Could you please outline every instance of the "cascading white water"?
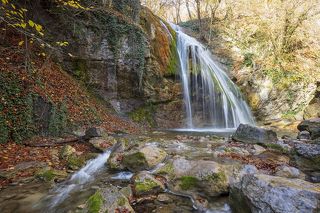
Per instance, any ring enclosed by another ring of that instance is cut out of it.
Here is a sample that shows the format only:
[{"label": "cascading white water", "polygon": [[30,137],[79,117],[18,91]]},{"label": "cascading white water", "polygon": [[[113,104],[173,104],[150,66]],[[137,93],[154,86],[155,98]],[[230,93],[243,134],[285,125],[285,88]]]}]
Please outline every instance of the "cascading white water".
[{"label": "cascading white water", "polygon": [[107,150],[107,151],[100,155],[96,158],[88,162],[85,167],[84,167],[80,170],[74,174],[72,176],[69,181],[68,181],[52,191],[53,196],[52,194],[50,201],[50,208],[54,208],[64,201],[70,194],[70,193],[80,189],[84,184],[89,183],[89,182],[94,180],[94,176],[100,169],[104,167],[104,166],[111,154],[112,150],[112,149]]},{"label": "cascading white water", "polygon": [[240,123],[249,124],[255,124],[253,117],[249,108],[236,85],[231,80],[215,60],[211,53],[199,42],[195,38],[191,37],[184,33],[180,27],[172,24],[172,28],[177,32],[177,49],[180,61],[180,74],[183,85],[183,90],[188,130],[221,130],[234,129],[238,127]]}]

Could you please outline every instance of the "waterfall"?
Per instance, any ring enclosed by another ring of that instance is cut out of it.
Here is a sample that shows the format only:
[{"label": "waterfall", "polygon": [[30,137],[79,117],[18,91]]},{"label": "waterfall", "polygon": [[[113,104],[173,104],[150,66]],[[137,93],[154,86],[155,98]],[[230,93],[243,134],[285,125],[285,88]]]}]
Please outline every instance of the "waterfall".
[{"label": "waterfall", "polygon": [[223,70],[219,64],[215,61],[213,55],[199,42],[194,38],[189,36],[183,32],[179,26],[172,24],[172,28],[177,32],[177,47],[180,63],[180,75],[183,86],[184,101],[186,114],[186,124],[188,129],[193,130],[221,130],[234,129],[238,127],[240,123],[249,124],[253,124],[255,123],[250,109],[241,94],[238,88],[231,80]]}]

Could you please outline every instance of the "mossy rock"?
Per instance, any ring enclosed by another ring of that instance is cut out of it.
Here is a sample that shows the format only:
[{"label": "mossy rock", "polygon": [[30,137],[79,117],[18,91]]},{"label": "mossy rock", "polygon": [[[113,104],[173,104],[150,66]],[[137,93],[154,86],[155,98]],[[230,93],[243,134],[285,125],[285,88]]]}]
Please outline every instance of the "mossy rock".
[{"label": "mossy rock", "polygon": [[208,196],[217,196],[228,193],[229,187],[229,183],[228,178],[225,172],[229,169],[225,167],[218,163],[213,161],[197,160],[188,160],[179,157],[173,160],[173,168],[175,177],[168,182],[173,184],[173,188],[177,191],[184,193],[184,191],[189,191],[202,194],[204,193]]},{"label": "mossy rock", "polygon": [[85,165],[86,161],[85,157],[82,156],[72,155],[67,158],[67,165],[70,169],[74,170],[78,170],[79,169]]},{"label": "mossy rock", "polygon": [[203,178],[201,183],[203,186],[203,188],[206,193],[211,196],[217,196],[223,194],[227,194],[229,190],[229,185],[227,177],[225,173],[226,172],[221,171],[220,172],[209,175],[208,176]]},{"label": "mossy rock", "polygon": [[134,211],[132,207],[131,207],[127,198],[127,197],[122,194],[117,187],[111,185],[106,187],[98,190],[88,199],[86,203],[86,207],[84,212],[93,213],[102,213],[125,212],[129,212],[133,213]]},{"label": "mossy rock", "polygon": [[178,73],[179,69],[179,56],[177,50],[177,36],[175,32],[172,36],[173,36],[173,39],[171,40],[170,47],[170,60],[168,65],[167,72],[166,71],[165,76],[177,75],[176,74]]},{"label": "mossy rock", "polygon": [[145,170],[149,170],[153,168],[160,163],[166,158],[167,154],[165,151],[157,147],[151,145],[149,146],[145,146],[126,155],[124,155],[123,160],[123,165],[128,169],[131,171],[135,172]]},{"label": "mossy rock", "polygon": [[261,101],[260,98],[259,94],[255,93],[250,93],[248,96],[248,100],[249,104],[253,110],[257,110],[259,109],[259,105]]},{"label": "mossy rock", "polygon": [[174,168],[172,162],[170,162],[168,163],[156,171],[156,174],[168,176],[169,179],[173,179],[175,175],[174,174]]},{"label": "mossy rock", "polygon": [[87,202],[88,213],[99,213],[101,209],[101,208],[103,205],[103,198],[100,192],[98,191],[90,197]]},{"label": "mossy rock", "polygon": [[179,187],[183,190],[188,190],[198,187],[199,183],[199,181],[196,177],[190,176],[184,176],[182,177],[181,177],[179,181],[180,183],[179,182]]},{"label": "mossy rock", "polygon": [[70,156],[74,154],[76,151],[74,147],[73,149],[73,147],[69,145],[65,145],[60,152],[60,158],[62,159],[66,159]]},{"label": "mossy rock", "polygon": [[152,176],[152,175],[146,172],[141,172],[134,176],[133,179],[133,184],[134,194],[137,196],[148,195],[157,193],[162,192],[165,188],[163,184]]},{"label": "mossy rock", "polygon": [[107,164],[110,169],[115,170],[123,170],[125,169],[122,162],[124,153],[122,152],[118,152],[120,153],[112,153],[109,159],[108,160]]},{"label": "mossy rock", "polygon": [[143,153],[139,152],[137,152],[127,155],[125,155],[123,159],[123,165],[127,168],[132,171],[139,171],[143,170],[147,168],[147,162],[145,157]]},{"label": "mossy rock", "polygon": [[297,155],[294,156],[295,161],[299,168],[301,170],[307,173],[313,172],[316,171],[320,171],[320,155],[319,157],[311,158],[307,158]]},{"label": "mossy rock", "polygon": [[274,151],[285,154],[287,154],[290,152],[288,151],[290,150],[286,149],[280,145],[275,143],[267,143],[269,144],[265,144],[265,147],[273,150]]},{"label": "mossy rock", "polygon": [[42,180],[46,182],[50,182],[59,179],[65,179],[67,177],[67,173],[64,171],[57,170],[51,169],[43,169],[39,171],[34,175],[41,180]]}]

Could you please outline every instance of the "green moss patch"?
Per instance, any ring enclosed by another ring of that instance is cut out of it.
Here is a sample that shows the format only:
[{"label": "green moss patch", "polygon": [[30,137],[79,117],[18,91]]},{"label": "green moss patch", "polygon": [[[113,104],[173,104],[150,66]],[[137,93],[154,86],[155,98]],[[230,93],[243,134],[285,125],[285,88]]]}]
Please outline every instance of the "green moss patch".
[{"label": "green moss patch", "polygon": [[136,122],[145,124],[149,126],[154,127],[156,126],[156,123],[153,117],[155,111],[155,107],[152,105],[148,105],[146,106],[145,106],[138,108],[135,110],[129,113],[129,117],[134,121]]},{"label": "green moss patch", "polygon": [[68,157],[67,160],[67,164],[70,169],[76,170],[82,167],[85,163],[86,162],[84,158],[83,157],[79,157],[74,155],[72,155]]},{"label": "green moss patch", "polygon": [[174,168],[172,163],[169,163],[159,169],[157,172],[157,174],[162,175],[169,175],[172,179],[174,175]]},{"label": "green moss patch", "polygon": [[50,169],[45,169],[38,171],[35,176],[41,180],[46,181],[44,182],[49,182],[53,181],[58,178],[65,178],[67,177],[67,173],[63,171]]},{"label": "green moss patch", "polygon": [[136,181],[135,184],[135,191],[139,194],[140,194],[151,191],[155,188],[156,188],[160,185],[154,181],[150,179],[146,179],[143,181]]},{"label": "green moss patch", "polygon": [[137,152],[129,155],[125,155],[123,159],[123,164],[129,169],[134,170],[138,170],[143,169],[147,166],[147,162],[144,154],[140,152]]},{"label": "green moss patch", "polygon": [[88,211],[90,213],[99,213],[100,210],[103,204],[103,198],[100,192],[97,192],[89,198],[87,203]]},{"label": "green moss patch", "polygon": [[36,174],[36,177],[47,182],[49,182],[53,180],[54,180],[55,176],[54,172],[51,170],[45,170],[47,171],[38,172],[40,173]]},{"label": "green moss patch", "polygon": [[270,143],[269,144],[265,144],[265,148],[266,147],[275,151],[280,152],[278,153],[288,154],[289,152],[288,150],[278,144]]},{"label": "green moss patch", "polygon": [[180,178],[180,183],[179,185],[182,190],[187,190],[197,187],[199,183],[199,181],[196,177],[188,176],[184,176]]},{"label": "green moss patch", "polygon": [[177,50],[177,43],[176,34],[173,34],[173,39],[170,44],[170,60],[168,66],[166,75],[176,75],[179,68],[179,58]]},{"label": "green moss patch", "polygon": [[224,172],[221,172],[217,173],[210,175],[203,179],[210,181],[218,183],[219,182],[225,182],[227,180],[226,176]]}]

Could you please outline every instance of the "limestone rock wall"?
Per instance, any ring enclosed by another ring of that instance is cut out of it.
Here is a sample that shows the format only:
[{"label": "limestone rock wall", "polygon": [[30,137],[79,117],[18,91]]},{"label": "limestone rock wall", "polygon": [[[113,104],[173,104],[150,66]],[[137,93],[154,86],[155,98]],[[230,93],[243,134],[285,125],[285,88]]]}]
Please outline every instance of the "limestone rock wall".
[{"label": "limestone rock wall", "polygon": [[84,84],[96,95],[111,106],[118,113],[129,116],[135,121],[143,123],[149,126],[166,128],[179,127],[183,119],[181,86],[179,82],[178,69],[178,62],[175,33],[170,26],[146,8],[142,7],[139,0],[130,1],[123,0],[119,1],[104,1],[99,9],[85,12],[76,16],[65,11],[51,13],[51,18],[46,18],[48,30],[51,36],[61,41],[68,41],[69,45],[56,52],[56,58],[63,68]]}]

